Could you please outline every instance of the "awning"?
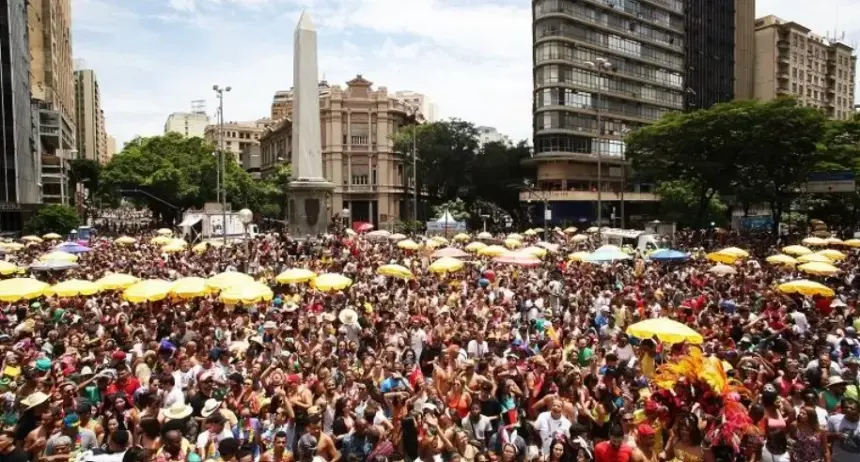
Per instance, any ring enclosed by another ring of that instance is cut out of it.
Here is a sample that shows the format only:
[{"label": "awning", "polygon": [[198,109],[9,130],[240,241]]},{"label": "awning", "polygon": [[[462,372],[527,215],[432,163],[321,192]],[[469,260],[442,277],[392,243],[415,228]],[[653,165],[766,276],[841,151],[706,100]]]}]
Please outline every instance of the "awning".
[{"label": "awning", "polygon": [[191,217],[186,217],[179,225],[179,227],[188,227],[193,226],[202,220],[202,217],[198,216],[193,216]]}]

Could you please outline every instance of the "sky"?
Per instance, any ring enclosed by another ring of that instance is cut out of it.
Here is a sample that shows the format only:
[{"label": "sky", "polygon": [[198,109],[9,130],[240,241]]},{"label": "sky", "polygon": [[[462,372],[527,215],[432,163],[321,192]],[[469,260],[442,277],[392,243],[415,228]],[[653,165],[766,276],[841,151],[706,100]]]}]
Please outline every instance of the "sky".
[{"label": "sky", "polygon": [[[225,120],[252,120],[269,115],[273,92],[292,87],[292,36],[301,11],[308,9],[318,30],[318,69],[329,83],[342,85],[358,74],[389,91],[414,90],[431,98],[443,118],[457,117],[479,125],[492,126],[515,140],[531,139],[531,0],[73,0],[73,55],[97,73],[108,134],[116,138],[118,148],[137,135],[148,136],[161,134],[168,114],[190,110],[191,100],[205,100],[211,116],[217,104],[212,85],[231,86],[233,90],[224,97]],[[860,0],[757,0],[756,16],[773,14],[805,25],[821,35],[836,30],[845,33],[848,44],[860,44]]]}]

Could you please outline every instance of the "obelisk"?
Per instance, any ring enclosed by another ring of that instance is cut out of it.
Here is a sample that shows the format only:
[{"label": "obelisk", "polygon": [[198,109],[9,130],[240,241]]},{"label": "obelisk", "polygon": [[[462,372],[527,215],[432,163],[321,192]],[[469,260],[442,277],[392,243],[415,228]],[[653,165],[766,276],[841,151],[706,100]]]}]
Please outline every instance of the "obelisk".
[{"label": "obelisk", "polygon": [[292,121],[292,176],[289,184],[288,217],[290,233],[295,237],[300,238],[326,232],[328,225],[329,213],[327,202],[335,186],[324,178],[322,164],[317,47],[317,34],[309,13],[303,11],[294,34],[294,65]]}]

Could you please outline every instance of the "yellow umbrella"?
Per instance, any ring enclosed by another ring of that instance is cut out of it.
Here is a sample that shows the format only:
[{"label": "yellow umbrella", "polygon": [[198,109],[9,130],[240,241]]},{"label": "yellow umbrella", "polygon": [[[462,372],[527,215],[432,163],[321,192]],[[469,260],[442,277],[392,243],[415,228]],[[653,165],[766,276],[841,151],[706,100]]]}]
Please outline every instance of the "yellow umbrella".
[{"label": "yellow umbrella", "polygon": [[43,295],[44,291],[49,288],[49,284],[34,279],[26,278],[14,278],[0,281],[0,301],[9,302],[16,302],[22,300],[28,300],[37,298]]},{"label": "yellow umbrella", "polygon": [[445,237],[441,236],[435,236],[430,239],[437,242],[438,243],[443,244],[447,244],[450,242]]},{"label": "yellow umbrella", "polygon": [[443,273],[454,272],[459,270],[463,268],[464,262],[458,259],[451,257],[442,257],[434,262],[429,266],[428,270],[435,273]]},{"label": "yellow umbrella", "polygon": [[725,253],[719,252],[714,252],[710,253],[706,256],[709,260],[721,263],[729,264],[733,264],[742,257],[734,255]]},{"label": "yellow umbrella", "polygon": [[465,247],[465,250],[472,252],[477,252],[482,249],[487,247],[487,244],[477,241],[469,244]]},{"label": "yellow umbrella", "polygon": [[737,273],[737,271],[734,267],[730,266],[720,263],[719,263],[708,269],[708,271],[714,274],[721,276],[732,275]]},{"label": "yellow umbrella", "polygon": [[654,318],[645,320],[629,326],[626,331],[627,334],[641,339],[649,339],[656,336],[659,341],[672,344],[687,342],[694,344],[702,344],[703,338],[699,333],[687,326],[676,321],[666,318]]},{"label": "yellow umbrella", "polygon": [[461,242],[466,242],[470,240],[470,236],[468,234],[464,233],[457,233],[453,238],[454,241]]},{"label": "yellow umbrella", "polygon": [[201,253],[205,251],[209,248],[219,248],[223,246],[223,242],[218,240],[212,240],[210,241],[204,241],[199,243],[192,247],[192,250],[197,253]]},{"label": "yellow umbrella", "polygon": [[255,282],[253,278],[243,273],[229,271],[225,271],[214,276],[208,279],[206,285],[210,288],[218,290],[223,290],[233,286],[248,284]]},{"label": "yellow umbrella", "polygon": [[314,279],[317,275],[316,273],[310,270],[302,268],[292,268],[294,269],[289,269],[281,273],[276,277],[276,281],[281,284],[291,284],[308,282]]},{"label": "yellow umbrella", "polygon": [[810,254],[803,255],[797,258],[799,262],[804,263],[817,262],[830,264],[834,261],[824,255],[818,253],[814,253]]},{"label": "yellow umbrella", "polygon": [[537,227],[539,228],[533,228],[533,230],[536,234],[539,233],[543,233],[545,231],[544,228]]},{"label": "yellow umbrella", "polygon": [[562,231],[566,234],[573,234],[577,232],[577,228],[575,227],[569,227],[565,229]]},{"label": "yellow umbrella", "polygon": [[501,246],[495,245],[491,245],[478,250],[478,254],[482,256],[488,256],[495,257],[504,254],[509,250]]},{"label": "yellow umbrella", "polygon": [[75,262],[79,259],[76,255],[61,251],[55,251],[46,254],[40,257],[40,261],[52,261]]},{"label": "yellow umbrella", "polygon": [[220,297],[221,301],[228,305],[234,305],[238,303],[249,304],[272,300],[274,295],[271,289],[265,284],[258,282],[231,287],[226,290],[221,292]]},{"label": "yellow umbrella", "polygon": [[583,242],[588,240],[590,238],[587,236],[582,234],[578,234],[571,237],[571,241],[575,243],[578,243]]},{"label": "yellow umbrella", "polygon": [[855,248],[860,247],[860,239],[849,239],[843,242],[847,246]]},{"label": "yellow umbrella", "polygon": [[407,268],[403,266],[394,264],[390,264],[386,265],[382,265],[377,269],[376,273],[381,275],[403,279],[410,279],[414,278],[413,273]]},{"label": "yellow umbrella", "polygon": [[110,273],[96,281],[96,283],[101,291],[110,290],[114,290],[125,289],[140,281],[140,279],[131,275],[119,273]]},{"label": "yellow umbrella", "polygon": [[527,229],[523,234],[526,236],[534,236],[538,233],[536,231],[532,229]]},{"label": "yellow umbrella", "polygon": [[834,237],[830,237],[825,239],[825,242],[829,245],[844,245],[844,241],[838,238]]},{"label": "yellow umbrella", "polygon": [[139,303],[162,300],[168,296],[172,287],[172,283],[168,281],[157,279],[151,279],[138,282],[130,286],[124,291],[123,296],[127,301],[134,303]]},{"label": "yellow umbrella", "polygon": [[522,242],[518,240],[510,238],[504,240],[504,244],[507,248],[512,249],[514,249],[522,246]]},{"label": "yellow umbrella", "polygon": [[402,240],[407,239],[407,236],[403,234],[399,233],[395,233],[388,236],[389,241],[398,242]]},{"label": "yellow umbrella", "polygon": [[160,228],[162,229],[157,230],[156,234],[160,235],[161,236],[169,236],[173,235],[173,231],[170,229],[164,228]]},{"label": "yellow umbrella", "polygon": [[811,237],[803,238],[802,243],[809,246],[822,246],[827,245],[827,241],[824,239],[816,237]]},{"label": "yellow umbrella", "polygon": [[794,258],[788,255],[781,254],[778,254],[767,257],[766,261],[771,264],[791,266],[798,264],[798,261]]},{"label": "yellow umbrella", "polygon": [[436,240],[432,239],[431,239],[424,242],[423,241],[423,246],[427,249],[434,249],[438,247],[443,244]]},{"label": "yellow umbrella", "polygon": [[844,260],[848,256],[843,253],[837,250],[833,249],[826,249],[815,253],[822,255],[834,261],[839,261]]},{"label": "yellow umbrella", "polygon": [[812,250],[806,247],[798,245],[791,245],[783,248],[782,250],[785,254],[798,256],[812,253]]},{"label": "yellow umbrella", "polygon": [[197,277],[187,277],[178,279],[172,283],[169,292],[170,295],[183,299],[189,299],[204,296],[212,291],[207,285],[207,281],[205,278]]},{"label": "yellow umbrella", "polygon": [[21,241],[26,242],[40,243],[43,242],[43,239],[37,236],[33,235],[28,235],[21,238],[20,239]]},{"label": "yellow umbrella", "polygon": [[585,232],[588,233],[595,233],[599,232],[599,228],[595,226],[594,226],[587,228]]},{"label": "yellow umbrella", "polygon": [[24,248],[24,245],[19,243],[13,243],[9,242],[11,243],[4,243],[0,244],[0,246],[8,252],[13,252],[18,251]]},{"label": "yellow umbrella", "polygon": [[70,297],[91,295],[97,293],[100,289],[98,284],[90,281],[75,279],[64,281],[46,289],[45,288],[44,295],[49,296]]},{"label": "yellow umbrella", "polygon": [[584,261],[590,254],[589,252],[585,251],[578,251],[580,252],[575,252],[568,255],[568,259],[572,261]]},{"label": "yellow umbrella", "polygon": [[416,250],[420,248],[419,244],[418,244],[414,241],[410,239],[406,239],[401,241],[397,243],[397,247],[402,249],[409,250]]},{"label": "yellow umbrella", "polygon": [[129,245],[133,244],[137,242],[137,239],[129,236],[122,236],[114,240],[115,244],[125,245]]},{"label": "yellow umbrella", "polygon": [[719,251],[719,253],[731,255],[735,256],[739,258],[745,258],[749,257],[749,253],[746,251],[737,247],[729,247]]},{"label": "yellow umbrella", "polygon": [[520,252],[531,255],[535,257],[541,258],[545,257],[547,253],[547,249],[540,247],[534,246],[530,246],[520,250]]},{"label": "yellow umbrella", "polygon": [[10,262],[6,261],[0,261],[0,275],[10,275],[18,272],[21,268],[14,264]]},{"label": "yellow umbrella", "polygon": [[181,252],[185,250],[185,247],[174,243],[173,243],[165,245],[161,249],[161,251],[167,253],[176,253]]},{"label": "yellow umbrella", "polygon": [[165,236],[161,235],[163,236],[158,236],[151,239],[149,243],[156,245],[164,245],[169,244],[172,240],[173,239],[169,236]]},{"label": "yellow umbrella", "polygon": [[347,288],[352,285],[353,281],[347,277],[337,273],[326,273],[319,276],[311,281],[311,286],[318,290],[325,291],[342,290]]},{"label": "yellow umbrella", "polygon": [[42,238],[46,240],[57,240],[62,239],[62,236],[56,233],[48,233],[42,236]]},{"label": "yellow umbrella", "polygon": [[478,239],[492,239],[492,237],[493,237],[491,233],[485,231],[480,233],[476,236],[477,238]]},{"label": "yellow umbrella", "polygon": [[837,274],[839,271],[839,269],[827,263],[817,262],[812,262],[800,265],[797,269],[800,271],[810,274],[822,276],[831,276]]},{"label": "yellow umbrella", "polygon": [[821,295],[819,296],[831,297],[834,295],[834,291],[826,286],[816,282],[803,279],[792,281],[777,286],[779,290],[784,293],[798,293],[806,296]]},{"label": "yellow umbrella", "polygon": [[511,239],[519,241],[521,241],[523,240],[523,236],[519,234],[515,233],[514,233],[507,235],[507,239]]}]

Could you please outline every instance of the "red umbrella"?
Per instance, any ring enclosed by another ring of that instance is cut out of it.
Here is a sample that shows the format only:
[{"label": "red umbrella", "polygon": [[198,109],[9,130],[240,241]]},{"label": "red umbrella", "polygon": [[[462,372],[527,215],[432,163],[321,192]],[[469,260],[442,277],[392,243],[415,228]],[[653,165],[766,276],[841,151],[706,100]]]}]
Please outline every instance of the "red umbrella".
[{"label": "red umbrella", "polygon": [[446,247],[446,248],[435,250],[431,255],[432,258],[452,257],[453,258],[463,258],[471,256],[462,250],[452,247]]},{"label": "red umbrella", "polygon": [[541,265],[541,260],[529,254],[512,252],[510,252],[494,258],[493,262],[529,267]]},{"label": "red umbrella", "polygon": [[355,222],[353,225],[353,229],[358,232],[366,232],[371,231],[374,227],[372,223],[366,222]]}]

